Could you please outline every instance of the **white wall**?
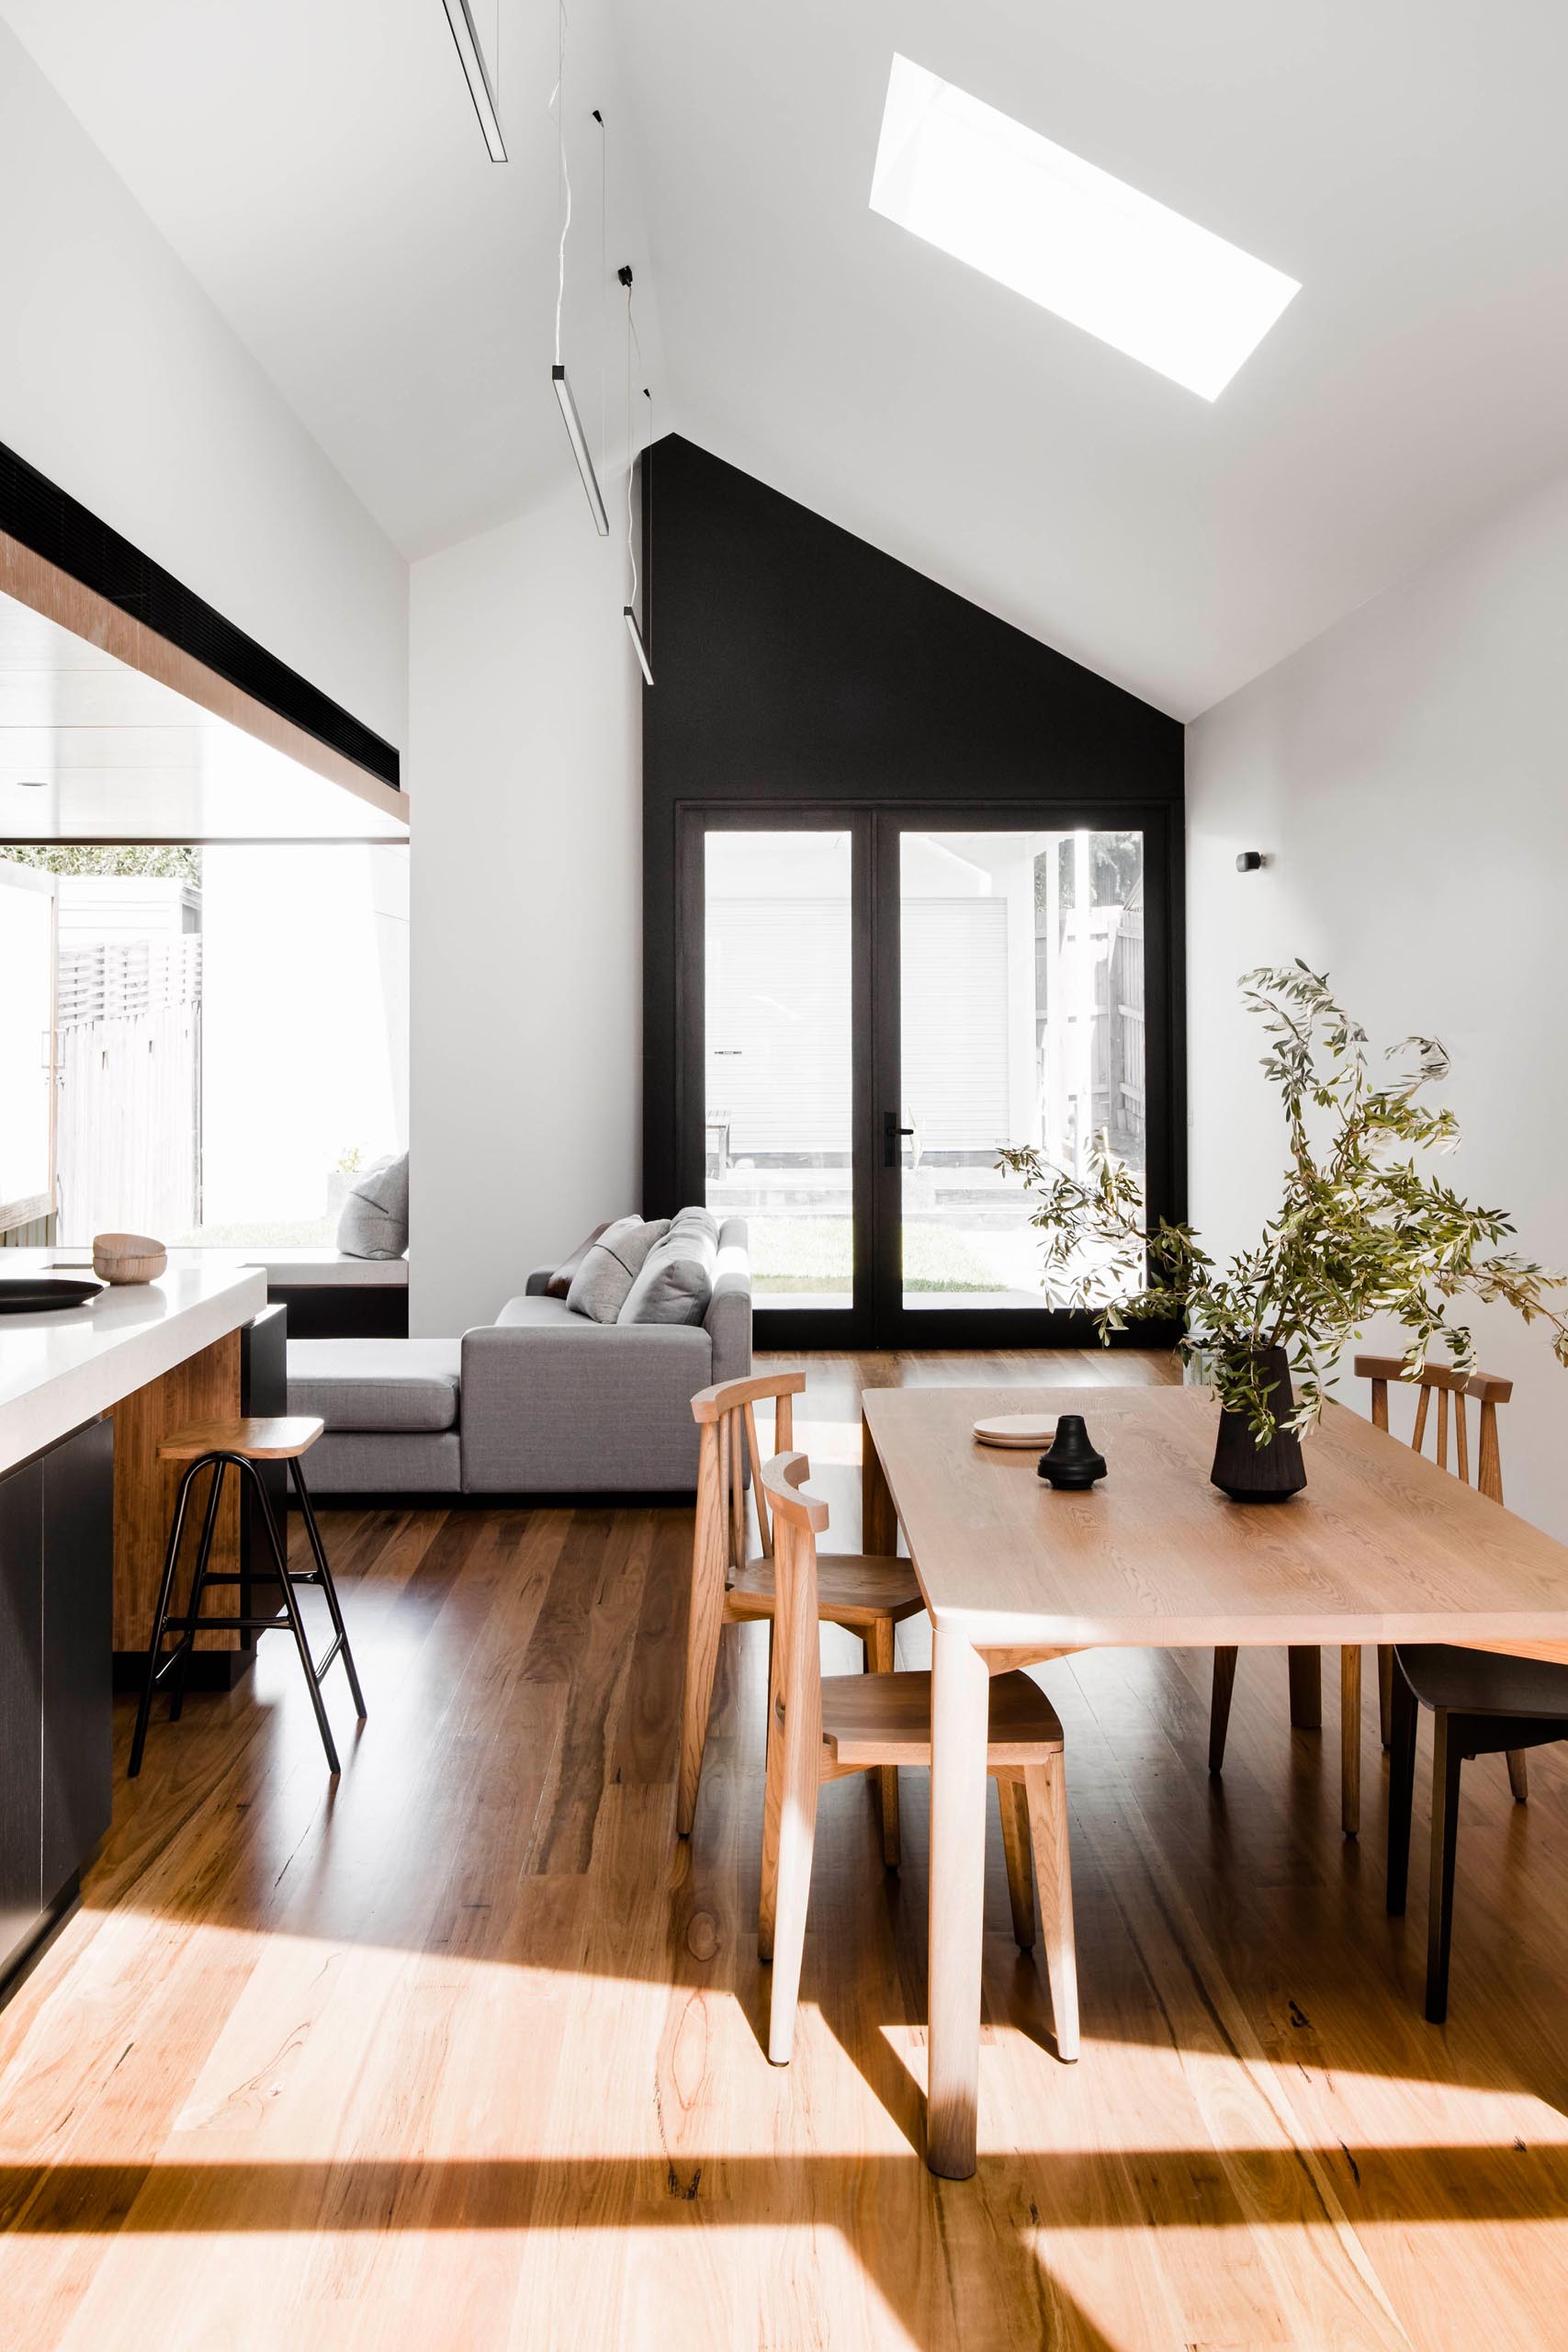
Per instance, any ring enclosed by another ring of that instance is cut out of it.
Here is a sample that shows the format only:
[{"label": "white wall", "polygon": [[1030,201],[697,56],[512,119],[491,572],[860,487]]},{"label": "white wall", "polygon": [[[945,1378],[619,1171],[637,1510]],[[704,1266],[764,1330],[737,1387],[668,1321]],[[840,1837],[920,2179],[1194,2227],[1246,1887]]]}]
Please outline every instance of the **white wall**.
[{"label": "white wall", "polygon": [[[1238,1009],[1235,980],[1247,967],[1301,956],[1323,970],[1379,1044],[1419,1030],[1441,1037],[1454,1059],[1446,1093],[1462,1122],[1464,1146],[1444,1172],[1468,1197],[1513,1212],[1526,1254],[1568,1268],[1568,1092],[1562,1081],[1568,1019],[1562,939],[1568,906],[1568,727],[1564,718],[1564,643],[1568,629],[1568,478],[1534,496],[1429,570],[1375,600],[1194,722],[1188,735],[1191,1208],[1196,1223],[1227,1248],[1247,1238],[1274,1198],[1284,1152],[1271,1094],[1257,1068],[1258,1037]],[[1545,1337],[1493,1310],[1473,1317],[1484,1366],[1516,1377],[1516,1397],[1504,1415],[1503,1467],[1509,1503],[1561,1537],[1568,1532],[1568,1374],[1554,1366]],[[1261,848],[1271,861],[1259,874],[1237,875],[1235,854]]]},{"label": "white wall", "polygon": [[400,746],[406,734],[407,567],[5,25],[0,25],[0,214],[9,226],[0,243],[0,439],[359,718]]},{"label": "white wall", "polygon": [[527,515],[413,566],[411,610],[411,746],[418,781],[417,840],[412,860],[411,1315],[414,1333],[450,1333],[491,1317],[533,1264],[563,1256],[597,1221],[640,1205],[640,677],[621,617],[620,543],[597,537],[569,457],[551,496]]}]

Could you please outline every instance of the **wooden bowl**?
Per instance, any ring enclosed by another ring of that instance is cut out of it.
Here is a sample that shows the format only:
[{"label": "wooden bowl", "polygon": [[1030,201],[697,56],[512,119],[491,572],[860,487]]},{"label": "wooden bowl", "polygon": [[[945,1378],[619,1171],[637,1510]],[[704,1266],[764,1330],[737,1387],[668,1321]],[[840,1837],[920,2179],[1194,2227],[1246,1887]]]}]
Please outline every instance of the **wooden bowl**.
[{"label": "wooden bowl", "polygon": [[147,1284],[164,1273],[167,1264],[167,1250],[156,1238],[127,1233],[106,1233],[94,1238],[92,1263],[95,1272],[105,1282],[112,1285]]}]

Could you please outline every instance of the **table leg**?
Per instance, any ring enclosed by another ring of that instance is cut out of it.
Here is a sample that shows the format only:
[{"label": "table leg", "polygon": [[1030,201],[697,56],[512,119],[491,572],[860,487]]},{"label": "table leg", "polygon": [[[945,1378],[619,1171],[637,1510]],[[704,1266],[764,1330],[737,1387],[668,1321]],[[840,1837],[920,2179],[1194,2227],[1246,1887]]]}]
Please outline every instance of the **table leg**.
[{"label": "table leg", "polygon": [[862,1522],[861,1549],[867,1555],[891,1557],[897,1553],[897,1521],[890,1492],[869,1426],[862,1415]]},{"label": "table leg", "polygon": [[961,1634],[937,1626],[933,1645],[929,1956],[929,2069],[926,2162],[933,2172],[953,2178],[968,2178],[976,2170],[976,2149],[989,1677],[987,1661]]},{"label": "table leg", "polygon": [[1292,1727],[1320,1728],[1322,1721],[1321,1677],[1321,1651],[1316,1645],[1292,1645],[1288,1652],[1290,1717]]}]

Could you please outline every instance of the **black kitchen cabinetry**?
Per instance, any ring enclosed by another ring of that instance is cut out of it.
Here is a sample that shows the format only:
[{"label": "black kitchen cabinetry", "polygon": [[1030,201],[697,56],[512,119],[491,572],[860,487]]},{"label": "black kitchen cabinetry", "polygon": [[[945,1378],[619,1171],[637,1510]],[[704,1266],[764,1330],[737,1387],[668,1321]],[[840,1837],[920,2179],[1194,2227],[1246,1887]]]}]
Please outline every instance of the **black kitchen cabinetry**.
[{"label": "black kitchen cabinetry", "polygon": [[0,1479],[0,1986],[75,1893],[79,1874],[107,1829],[111,1814],[113,1487],[113,1425],[107,1419],[86,1426]]}]

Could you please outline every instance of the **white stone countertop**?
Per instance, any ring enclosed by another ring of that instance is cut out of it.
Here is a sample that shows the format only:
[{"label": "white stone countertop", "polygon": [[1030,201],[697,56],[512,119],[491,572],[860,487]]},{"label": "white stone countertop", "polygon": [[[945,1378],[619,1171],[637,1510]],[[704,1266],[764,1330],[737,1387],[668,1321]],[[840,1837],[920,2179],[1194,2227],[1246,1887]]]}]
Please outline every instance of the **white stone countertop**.
[{"label": "white stone countertop", "polygon": [[[205,1252],[182,1255],[155,1283],[106,1288],[78,1308],[23,1314],[0,1313],[0,1474],[33,1455],[260,1314],[266,1303],[266,1274],[256,1266],[234,1262],[204,1262]],[[0,1279],[53,1271],[79,1272],[68,1250],[0,1250]]]},{"label": "white stone countertop", "polygon": [[[171,1265],[188,1264],[261,1268],[273,1283],[296,1287],[408,1287],[409,1259],[362,1259],[346,1256],[329,1247],[276,1245],[254,1246],[210,1245],[172,1248],[168,1253]],[[49,1256],[60,1270],[91,1274],[91,1248],[64,1246],[51,1253],[40,1252],[36,1256]]]}]

